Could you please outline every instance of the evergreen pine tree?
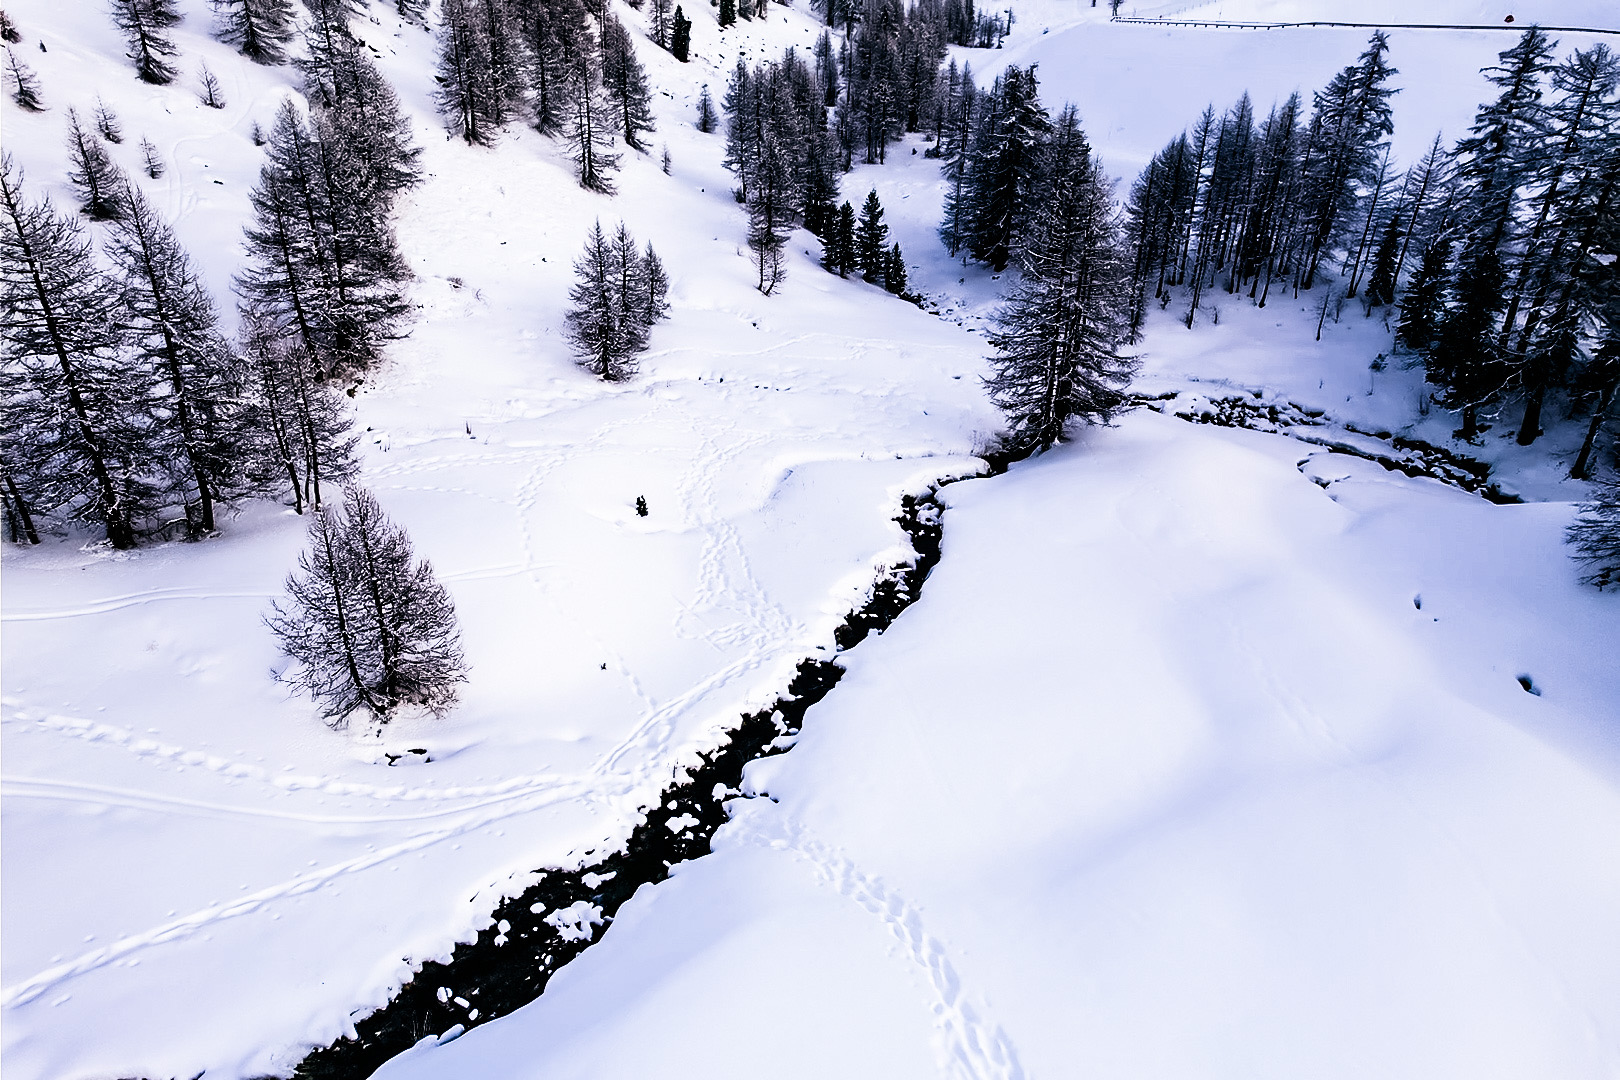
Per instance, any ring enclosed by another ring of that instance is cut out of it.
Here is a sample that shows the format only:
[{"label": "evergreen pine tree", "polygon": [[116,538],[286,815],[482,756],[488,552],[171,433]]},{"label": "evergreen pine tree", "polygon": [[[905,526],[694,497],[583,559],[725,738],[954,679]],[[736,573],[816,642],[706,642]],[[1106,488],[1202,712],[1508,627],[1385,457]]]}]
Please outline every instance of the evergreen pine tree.
[{"label": "evergreen pine tree", "polygon": [[[1582,371],[1574,386],[1576,393],[1590,405],[1591,415],[1583,442],[1569,473],[1571,479],[1588,479],[1598,436],[1620,392],[1620,324],[1619,311],[1610,315],[1604,340],[1594,353],[1590,362]],[[1616,306],[1620,306],[1620,297],[1616,297]]]},{"label": "evergreen pine tree", "polygon": [[39,81],[33,70],[19,60],[11,49],[6,47],[6,79],[10,96],[18,107],[30,112],[39,112],[45,109],[40,91]]},{"label": "evergreen pine tree", "polygon": [[653,40],[658,47],[668,50],[670,46],[670,39],[672,0],[652,0],[649,11]]},{"label": "evergreen pine tree", "polygon": [[172,81],[178,72],[167,60],[178,52],[175,46],[162,32],[181,21],[174,0],[111,0],[114,23],[125,34],[130,54],[140,80],[161,86]]},{"label": "evergreen pine tree", "polygon": [[1376,30],[1357,62],[1343,69],[1314,99],[1309,145],[1304,159],[1302,204],[1304,233],[1301,288],[1311,288],[1322,259],[1342,235],[1356,205],[1359,187],[1372,182],[1383,142],[1393,132],[1392,111],[1388,98],[1396,92],[1387,82],[1399,71],[1387,64],[1388,41],[1385,32]]},{"label": "evergreen pine tree", "polygon": [[353,180],[355,190],[389,208],[397,195],[420,180],[419,153],[395,91],[379,71],[363,44],[343,25],[335,27],[312,22],[305,35],[309,56],[299,63],[304,75],[304,93],[317,117],[317,124],[335,140],[346,163],[360,172]]},{"label": "evergreen pine tree", "polygon": [[487,145],[494,141],[500,110],[491,65],[489,40],[477,0],[445,0],[441,16],[435,98],[439,111],[451,133],[462,136],[469,144]]},{"label": "evergreen pine tree", "polygon": [[886,246],[888,227],[883,222],[883,209],[874,188],[866,198],[853,234],[856,267],[861,271],[864,280],[874,282],[882,276],[887,253]]},{"label": "evergreen pine tree", "polygon": [[487,51],[487,75],[492,111],[492,120],[496,127],[501,127],[513,119],[522,107],[526,88],[524,74],[525,60],[518,28],[510,8],[510,0],[476,0],[476,13],[481,22]]},{"label": "evergreen pine tree", "polygon": [[138,189],[126,184],[118,195],[123,208],[109,234],[105,250],[120,278],[119,303],[121,322],[131,350],[126,362],[147,369],[142,379],[157,388],[155,404],[158,410],[152,432],[160,456],[172,463],[173,488],[183,499],[192,536],[204,535],[217,529],[216,508],[248,493],[246,449],[250,441],[239,404],[246,380],[241,361],[221,335],[213,303],[184,250]]},{"label": "evergreen pine tree", "polygon": [[1439,239],[1424,249],[1418,271],[1403,295],[1398,333],[1401,341],[1410,349],[1424,356],[1432,348],[1443,312],[1444,289],[1450,268],[1450,243]]},{"label": "evergreen pine tree", "polygon": [[535,129],[543,134],[556,135],[566,130],[571,107],[568,96],[574,83],[571,74],[581,53],[594,49],[587,10],[581,0],[518,0],[515,9],[518,30],[527,58],[530,115]]},{"label": "evergreen pine tree", "polygon": [[839,64],[830,32],[824,29],[816,41],[813,51],[816,77],[823,90],[823,105],[830,108],[837,104],[840,94]]},{"label": "evergreen pine tree", "polygon": [[839,189],[836,148],[826,132],[812,131],[805,140],[805,156],[801,164],[803,196],[802,223],[807,230],[819,237],[825,236],[836,220]]},{"label": "evergreen pine tree", "polygon": [[908,288],[907,274],[900,246],[897,242],[889,252],[885,263],[884,276],[885,289],[896,295],[905,296]]},{"label": "evergreen pine tree", "polygon": [[636,150],[646,150],[641,136],[655,130],[650,97],[645,71],[636,57],[632,40],[628,32],[615,16],[609,15],[602,25],[601,50],[602,82],[616,109],[618,124],[627,145]]},{"label": "evergreen pine tree", "polygon": [[216,37],[233,46],[244,56],[258,64],[275,65],[285,62],[288,46],[293,36],[295,12],[292,0],[211,0],[216,14]]},{"label": "evergreen pine tree", "polygon": [[1022,229],[1032,210],[1031,199],[1041,180],[1039,148],[1050,130],[1050,119],[1040,103],[1034,68],[1023,70],[1013,66],[998,79],[980,118],[964,181],[969,200],[969,250],[998,273],[1005,269],[1020,247]]},{"label": "evergreen pine tree", "polygon": [[88,241],[75,220],[58,215],[48,203],[28,204],[20,189],[20,175],[7,156],[0,164],[0,305],[6,312],[7,332],[0,337],[0,430],[8,481],[17,484],[26,507],[100,524],[114,548],[132,548],[142,522],[157,507],[157,494],[147,477],[151,462],[142,410],[149,393],[121,360],[122,337],[113,321],[113,292],[94,262]]},{"label": "evergreen pine tree", "polygon": [[636,315],[647,329],[669,316],[668,294],[670,282],[662,263],[649,242],[643,255],[640,274],[643,286],[643,299]]},{"label": "evergreen pine tree", "polygon": [[759,152],[761,139],[768,125],[767,119],[760,110],[762,96],[754,87],[754,73],[740,57],[730,77],[722,103],[725,118],[726,154],[722,164],[736,175],[739,185],[734,194],[739,202],[745,202],[748,197],[752,171]]},{"label": "evergreen pine tree", "polygon": [[1446,407],[1460,410],[1463,419],[1457,436],[1471,442],[1478,434],[1477,409],[1494,398],[1504,387],[1506,375],[1492,332],[1504,303],[1505,274],[1494,247],[1476,248],[1472,261],[1459,264],[1452,292],[1452,301],[1442,319],[1428,362],[1429,380],[1441,388],[1440,402]]},{"label": "evergreen pine tree", "polygon": [[72,168],[68,176],[69,182],[79,198],[82,212],[95,220],[114,220],[121,214],[123,204],[119,197],[127,183],[102,146],[82,125],[76,111],[70,107],[68,139],[69,158]]},{"label": "evergreen pine tree", "polygon": [[1396,283],[1408,267],[1407,252],[1415,242],[1420,253],[1450,224],[1443,219],[1451,185],[1451,157],[1443,145],[1442,137],[1438,132],[1421,161],[1408,172],[1405,186],[1411,195],[1404,209],[1409,226],[1406,230],[1396,262]]},{"label": "evergreen pine tree", "polygon": [[680,62],[688,62],[689,58],[691,23],[689,19],[684,16],[681,6],[677,3],[674,14],[670,50],[673,56]]},{"label": "evergreen pine tree", "polygon": [[323,505],[323,486],[346,481],[359,471],[353,452],[358,440],[342,398],[318,383],[318,373],[307,349],[282,337],[276,320],[252,311],[242,312],[242,352],[251,378],[245,404],[245,427],[250,435],[250,476],[257,490],[289,494],[299,515],[308,506],[318,509]]},{"label": "evergreen pine tree", "polygon": [[634,355],[646,350],[652,321],[650,317],[655,291],[649,282],[645,262],[625,224],[621,221],[609,242],[609,271],[612,281],[610,297],[614,306],[613,321],[623,338],[625,348]]},{"label": "evergreen pine tree", "polygon": [[855,244],[854,240],[855,216],[852,205],[846,200],[835,214],[823,242],[822,267],[830,273],[837,273],[842,277],[847,277],[848,272],[855,267]]},{"label": "evergreen pine tree", "polygon": [[[939,233],[953,259],[968,241],[971,212],[971,196],[967,187],[968,164],[973,134],[978,117],[978,94],[969,65],[964,65],[959,77],[948,81],[949,92],[944,106],[938,143],[936,147],[948,185],[944,204],[944,212]],[[956,74],[953,60],[949,75]]]},{"label": "evergreen pine tree", "polygon": [[389,199],[376,185],[365,182],[370,169],[355,157],[352,143],[335,135],[330,115],[318,110],[312,131],[289,99],[279,110],[257,186],[249,193],[256,217],[246,232],[250,263],[237,279],[238,290],[250,306],[277,320],[281,331],[298,339],[324,374],[361,370],[374,363],[406,307],[397,285],[406,272],[388,221]]},{"label": "evergreen pine tree", "polygon": [[668,276],[650,243],[642,253],[622,222],[610,238],[597,222],[575,267],[578,280],[569,293],[573,304],[566,317],[567,335],[581,365],[605,381],[622,381],[635,376],[638,354],[646,348],[651,327],[668,316]]},{"label": "evergreen pine tree", "polygon": [[310,547],[300,555],[298,570],[287,578],[287,601],[274,603],[265,621],[298,666],[282,678],[318,701],[324,720],[342,727],[355,712],[364,710],[378,726],[387,723],[400,706],[416,705],[440,717],[453,705],[466,671],[452,601],[425,560],[417,560],[405,532],[387,518],[372,495],[356,485],[346,491],[342,515],[334,509],[316,512],[309,523]]},{"label": "evergreen pine tree", "polygon": [[21,43],[22,35],[13,22],[4,12],[0,10],[0,41],[10,44]]},{"label": "evergreen pine tree", "polygon": [[1605,323],[1605,299],[1615,291],[1615,270],[1592,259],[1620,239],[1620,164],[1613,159],[1620,150],[1620,100],[1614,93],[1620,78],[1620,60],[1603,44],[1579,50],[1552,71],[1551,81],[1558,95],[1544,113],[1548,149],[1532,157],[1529,223],[1516,247],[1518,258],[1497,343],[1524,393],[1525,409],[1517,440],[1527,446],[1539,435],[1545,397],[1563,378],[1589,327]]},{"label": "evergreen pine tree", "polygon": [[198,84],[200,89],[199,100],[209,108],[218,109],[223,109],[227,103],[223,95],[222,88],[217,78],[204,62],[199,65],[198,78]]},{"label": "evergreen pine tree", "polygon": [[143,171],[152,179],[160,179],[164,173],[165,167],[160,154],[156,146],[143,136],[140,143]]},{"label": "evergreen pine tree", "polygon": [[[1048,161],[1052,173],[1021,260],[1022,277],[997,316],[998,330],[991,336],[993,374],[986,382],[993,402],[1006,414],[1010,427],[1008,446],[1015,451],[1044,450],[1062,438],[1072,420],[1105,423],[1125,404],[1124,390],[1136,364],[1118,352],[1129,333],[1129,269],[1112,204],[1111,184],[1081,135],[1058,140],[1067,150],[1062,158]],[[1079,134],[1072,106],[1058,120],[1059,133]]]},{"label": "evergreen pine tree", "polygon": [[13,467],[8,463],[8,437],[0,432],[0,506],[3,510],[7,534],[13,543],[35,545],[41,543],[41,537],[35,521],[33,512],[15,479]]},{"label": "evergreen pine tree", "polygon": [[1545,132],[1545,116],[1541,101],[1540,77],[1548,70],[1553,44],[1538,27],[1530,27],[1515,46],[1499,54],[1499,64],[1485,70],[1489,81],[1502,90],[1495,101],[1480,108],[1468,138],[1461,141],[1454,152],[1466,234],[1458,262],[1471,262],[1473,249],[1499,249],[1509,236],[1515,216],[1519,192],[1527,179]]},{"label": "evergreen pine tree", "polygon": [[748,243],[754,253],[758,273],[757,288],[768,297],[785,275],[785,243],[797,211],[798,193],[791,163],[781,143],[773,133],[766,133],[754,171],[754,183],[747,202],[749,224]]},{"label": "evergreen pine tree", "polygon": [[704,133],[711,133],[717,128],[718,120],[712,98],[706,83],[702,88],[698,104],[697,129]]},{"label": "evergreen pine tree", "polygon": [[1398,252],[1403,239],[1401,222],[1399,216],[1392,216],[1386,226],[1374,259],[1373,266],[1366,292],[1366,299],[1369,307],[1392,304],[1395,296]]},{"label": "evergreen pine tree", "polygon": [[623,321],[624,305],[619,294],[613,247],[598,221],[587,240],[584,251],[575,264],[577,281],[570,291],[572,306],[566,316],[566,333],[581,366],[603,380],[611,382],[625,381],[636,374],[637,335],[634,327],[626,326]]},{"label": "evergreen pine tree", "polygon": [[736,20],[736,0],[719,0],[718,19],[719,28],[724,29],[734,24]]},{"label": "evergreen pine tree", "polygon": [[610,175],[618,167],[618,156],[610,152],[614,142],[616,110],[603,90],[594,47],[578,54],[569,70],[566,97],[570,105],[567,123],[569,150],[578,170],[578,181],[583,188],[610,195],[614,190]]},{"label": "evergreen pine tree", "polygon": [[1453,295],[1440,325],[1430,364],[1430,379],[1443,389],[1442,402],[1463,412],[1459,436],[1470,441],[1477,435],[1477,409],[1504,390],[1508,377],[1507,352],[1500,338],[1509,277],[1517,256],[1514,240],[1520,195],[1542,150],[1546,129],[1540,82],[1550,63],[1552,43],[1538,27],[1531,27],[1513,47],[1499,54],[1499,64],[1487,70],[1488,79],[1502,91],[1494,102],[1481,106],[1469,135],[1456,148],[1460,235]]},{"label": "evergreen pine tree", "polygon": [[1600,484],[1592,499],[1581,506],[1578,518],[1567,530],[1566,539],[1575,549],[1573,557],[1587,568],[1583,581],[1600,589],[1620,586],[1620,483]]}]

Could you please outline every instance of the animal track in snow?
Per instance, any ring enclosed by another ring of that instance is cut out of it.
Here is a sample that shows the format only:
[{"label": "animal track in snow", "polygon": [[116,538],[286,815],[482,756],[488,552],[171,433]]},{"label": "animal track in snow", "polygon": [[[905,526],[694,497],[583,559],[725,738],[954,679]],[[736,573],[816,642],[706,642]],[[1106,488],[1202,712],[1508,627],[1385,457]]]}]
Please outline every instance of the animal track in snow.
[{"label": "animal track in snow", "polygon": [[908,958],[921,969],[936,998],[933,1009],[941,1040],[942,1064],[951,1080],[1027,1080],[1013,1044],[1000,1027],[989,1019],[982,1003],[976,1005],[966,993],[942,943],[925,929],[920,911],[880,879],[862,872],[853,862],[810,835],[802,825],[787,820],[762,824],[762,818],[782,816],[773,803],[771,807],[750,807],[746,803],[725,827],[746,842],[765,848],[788,851],[810,864],[819,879],[878,919]]}]

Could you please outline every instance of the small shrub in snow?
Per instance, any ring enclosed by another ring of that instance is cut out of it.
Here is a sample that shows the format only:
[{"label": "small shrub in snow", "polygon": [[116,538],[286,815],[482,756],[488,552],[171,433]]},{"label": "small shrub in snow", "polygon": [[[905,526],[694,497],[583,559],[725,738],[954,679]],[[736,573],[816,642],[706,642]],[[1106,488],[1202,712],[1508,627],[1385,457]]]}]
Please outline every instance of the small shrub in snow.
[{"label": "small shrub in snow", "polygon": [[151,179],[160,179],[165,171],[165,166],[157,147],[143,136],[140,143],[140,148],[142,155],[143,169]]},{"label": "small shrub in snow", "polygon": [[199,65],[199,85],[201,90],[199,97],[203,104],[214,109],[224,109],[226,102],[219,81],[205,63]]},{"label": "small shrub in snow", "polygon": [[123,140],[122,130],[116,116],[106,104],[98,98],[92,114],[96,129],[101,138],[108,142],[119,145]]}]

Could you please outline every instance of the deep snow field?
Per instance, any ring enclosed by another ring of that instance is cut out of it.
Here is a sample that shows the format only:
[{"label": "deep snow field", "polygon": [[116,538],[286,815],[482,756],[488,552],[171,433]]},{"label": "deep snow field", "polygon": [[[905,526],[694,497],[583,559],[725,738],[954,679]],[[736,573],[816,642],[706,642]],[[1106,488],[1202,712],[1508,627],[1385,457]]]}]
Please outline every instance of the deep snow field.
[{"label": "deep snow field", "polygon": [[[536,1004],[439,1047],[432,1038],[382,1072],[387,1077],[1066,1077],[1616,1077],[1620,1067],[1620,598],[1579,587],[1560,538],[1585,487],[1566,481],[1569,430],[1519,449],[1505,415],[1476,449],[1528,503],[1505,506],[1276,435],[1217,429],[1142,410],[1008,473],[946,487],[944,557],[915,608],[843,659],[849,671],[788,754],[756,765],[713,854],[644,889]],[[844,181],[852,202],[876,186],[929,312],[819,270],[815,238],[795,234],[788,278],[771,298],[757,294],[719,137],[691,126],[701,85],[719,99],[734,61],[813,43],[817,22],[800,1],[721,34],[698,4],[689,66],[638,39],[673,173],[628,150],[613,198],[580,191],[557,145],[514,127],[489,151],[446,139],[431,109],[432,37],[378,5],[358,28],[411,111],[428,181],[403,199],[397,230],[415,272],[416,323],[356,398],[367,483],[453,593],[472,670],[462,703],[448,718],[333,733],[271,676],[286,663],[260,618],[303,545],[303,521],[284,507],[252,504],[214,539],[118,553],[72,538],[3,553],[1,1034],[7,1079],[282,1075],[474,930],[540,866],[577,864],[622,839],[676,768],[781,691],[800,659],[833,652],[833,628],[908,547],[893,518],[901,496],[974,472],[999,419],[980,393],[984,326],[1002,282],[947,258],[934,236],[941,184],[915,139]],[[159,146],[171,171],[141,186],[170,217],[226,312],[260,153],[249,138],[295,81],[291,68],[256,68],[210,38],[206,2],[183,0],[180,82],[140,85],[100,4],[11,0],[50,112],[4,111],[4,142],[38,192],[66,207],[64,114],[104,98],[125,125],[114,157],[133,172],[142,133]],[[1098,152],[1123,184],[1206,104],[1307,93],[1361,51],[1364,30],[1202,31],[1105,23],[1107,6],[1021,0],[1006,49],[961,53],[983,82],[1008,63],[1038,63],[1048,105],[1075,99]],[[1311,296],[1259,310],[1212,295],[1221,323],[1157,315],[1141,348],[1147,392],[1259,391],[1361,425],[1446,440],[1452,418],[1420,411],[1421,372],[1368,369],[1388,335],[1351,304],[1317,344]],[[671,272],[671,307],[634,382],[607,387],[575,368],[559,333],[573,259],[595,219],[653,243]],[[1462,131],[1488,87],[1475,73],[1514,39],[1500,32],[1395,31],[1397,158]],[[1415,18],[1408,5],[1229,0],[1209,5],[1141,4],[1134,14],[1225,18]],[[1519,11],[1518,21],[1620,27],[1609,4],[1572,0]],[[202,108],[188,80],[202,57],[224,83],[226,110]],[[1424,4],[1421,21],[1501,21],[1485,4]],[[634,34],[646,16],[616,4]]]}]

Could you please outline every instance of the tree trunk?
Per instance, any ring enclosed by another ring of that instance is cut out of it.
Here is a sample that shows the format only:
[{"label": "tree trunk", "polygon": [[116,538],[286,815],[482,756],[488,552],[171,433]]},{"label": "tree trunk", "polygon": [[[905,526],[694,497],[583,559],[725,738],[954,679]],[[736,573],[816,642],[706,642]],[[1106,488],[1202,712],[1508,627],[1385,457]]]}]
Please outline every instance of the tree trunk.
[{"label": "tree trunk", "polygon": [[1580,451],[1569,475],[1573,479],[1587,479],[1590,461],[1597,436],[1607,417],[1607,413],[1615,395],[1615,389],[1611,388],[1604,392],[1594,413]]},{"label": "tree trunk", "polygon": [[1529,393],[1522,423],[1517,436],[1517,444],[1523,446],[1529,445],[1541,434],[1540,422],[1545,394],[1545,385],[1539,382]]},{"label": "tree trunk", "polygon": [[8,473],[4,478],[5,486],[5,512],[11,526],[12,539],[17,542],[25,541],[35,546],[41,542],[31,514],[21,494],[11,477]]}]

